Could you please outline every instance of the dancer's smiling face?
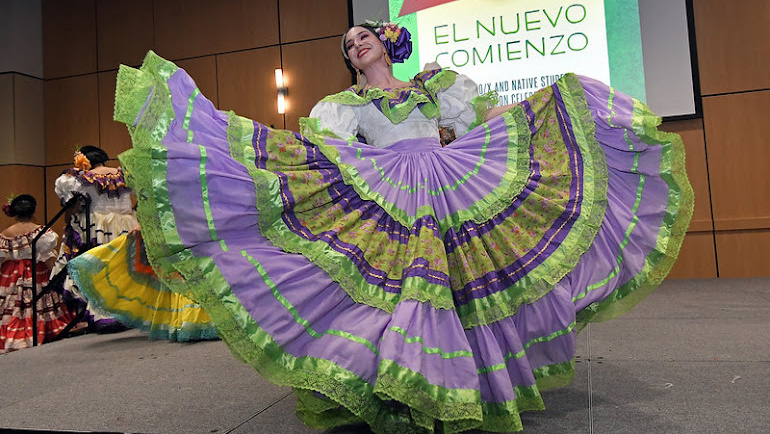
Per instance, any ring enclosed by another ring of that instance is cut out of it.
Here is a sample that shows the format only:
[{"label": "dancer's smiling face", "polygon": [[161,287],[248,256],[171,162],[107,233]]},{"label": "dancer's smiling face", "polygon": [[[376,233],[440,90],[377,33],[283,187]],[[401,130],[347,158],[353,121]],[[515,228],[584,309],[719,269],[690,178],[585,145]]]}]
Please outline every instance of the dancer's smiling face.
[{"label": "dancer's smiling face", "polygon": [[355,26],[346,32],[345,41],[345,49],[349,59],[353,67],[363,70],[368,66],[379,61],[385,62],[385,47],[378,37],[368,29],[359,26]]}]

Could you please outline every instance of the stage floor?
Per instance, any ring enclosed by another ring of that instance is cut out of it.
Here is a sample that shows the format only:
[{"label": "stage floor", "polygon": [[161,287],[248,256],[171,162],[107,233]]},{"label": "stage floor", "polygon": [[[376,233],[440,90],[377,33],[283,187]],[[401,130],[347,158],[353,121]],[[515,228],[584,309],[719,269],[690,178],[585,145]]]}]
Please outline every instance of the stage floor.
[{"label": "stage floor", "polygon": [[[570,387],[543,392],[547,410],[522,414],[524,433],[580,433],[603,434],[634,433],[763,433],[770,424],[770,278],[742,279],[668,280],[630,313],[609,322],[591,325],[580,333],[575,379]],[[294,415],[295,399],[289,388],[273,386],[249,366],[236,361],[222,341],[179,343],[149,340],[140,332],[131,330],[111,335],[88,334],[0,356],[0,431],[47,432],[213,433],[322,433],[304,426]],[[354,427],[333,433],[369,433],[368,429]]]}]

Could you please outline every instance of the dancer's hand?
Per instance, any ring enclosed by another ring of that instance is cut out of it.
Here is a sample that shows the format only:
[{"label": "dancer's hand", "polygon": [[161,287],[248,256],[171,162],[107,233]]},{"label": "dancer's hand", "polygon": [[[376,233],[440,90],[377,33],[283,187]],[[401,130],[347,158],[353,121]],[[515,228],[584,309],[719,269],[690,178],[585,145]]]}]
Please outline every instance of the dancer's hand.
[{"label": "dancer's hand", "polygon": [[138,222],[129,232],[129,235],[136,235],[141,234],[141,226]]}]

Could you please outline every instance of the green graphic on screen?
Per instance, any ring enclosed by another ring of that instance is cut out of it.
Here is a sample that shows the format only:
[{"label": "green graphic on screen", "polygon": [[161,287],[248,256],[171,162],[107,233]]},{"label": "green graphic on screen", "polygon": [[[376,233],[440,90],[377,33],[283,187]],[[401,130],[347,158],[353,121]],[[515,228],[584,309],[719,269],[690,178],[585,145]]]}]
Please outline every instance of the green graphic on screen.
[{"label": "green graphic on screen", "polygon": [[412,35],[413,55],[402,64],[394,64],[394,74],[406,81],[432,62],[466,75],[478,83],[480,93],[496,90],[501,97],[500,104],[516,103],[541,88],[551,84],[565,73],[572,72],[588,76],[604,82],[642,101],[646,101],[638,5],[636,0],[397,0],[389,0],[390,20],[406,27]]}]

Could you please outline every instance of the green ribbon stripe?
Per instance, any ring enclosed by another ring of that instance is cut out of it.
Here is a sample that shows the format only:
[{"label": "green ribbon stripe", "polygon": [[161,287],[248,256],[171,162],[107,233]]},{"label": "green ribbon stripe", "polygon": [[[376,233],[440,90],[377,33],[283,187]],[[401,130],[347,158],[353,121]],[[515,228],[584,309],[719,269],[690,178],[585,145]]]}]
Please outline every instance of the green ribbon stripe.
[{"label": "green ribbon stripe", "polygon": [[408,344],[417,343],[421,346],[423,353],[428,354],[436,354],[440,355],[442,359],[449,359],[461,357],[473,357],[473,352],[471,351],[460,350],[451,352],[447,352],[437,347],[425,347],[423,338],[420,336],[408,337],[407,331],[400,327],[394,326],[388,330],[398,333],[404,337],[404,342]]},{"label": "green ribbon stripe", "polygon": [[[547,335],[534,338],[522,345],[522,350],[516,353],[510,352],[503,356],[503,363],[478,368],[476,373],[481,374],[492,372],[506,368],[509,360],[516,360],[525,356],[527,349],[536,344],[548,342],[560,337],[572,333],[576,326],[576,322],[572,322],[569,326],[563,329],[555,331]],[[415,336],[409,337],[407,331],[400,327],[392,326],[389,330],[404,336],[404,342],[408,344],[415,343],[420,344],[424,354],[438,354],[444,359],[450,359],[460,357],[473,357],[473,351],[460,350],[452,352],[448,352],[438,347],[428,347],[424,345],[424,339],[420,336]]]},{"label": "green ribbon stripe", "polygon": [[614,103],[615,89],[611,87],[609,90],[609,95],[608,104],[609,114],[607,117],[607,123],[609,126],[614,128],[615,126],[612,120],[615,115]]},{"label": "green ribbon stripe", "polygon": [[208,229],[211,240],[216,241],[218,238],[215,227],[209,196],[209,189],[208,189],[206,172],[207,154],[205,147],[201,145],[198,146],[200,152],[199,175],[201,186],[201,196]]},{"label": "green ribbon stripe", "polygon": [[189,129],[189,125],[194,107],[194,102],[196,98],[200,93],[199,89],[196,87],[191,94],[188,99],[188,103],[186,112],[183,123],[183,129],[187,131],[187,142],[192,144],[193,138],[193,131]]}]

